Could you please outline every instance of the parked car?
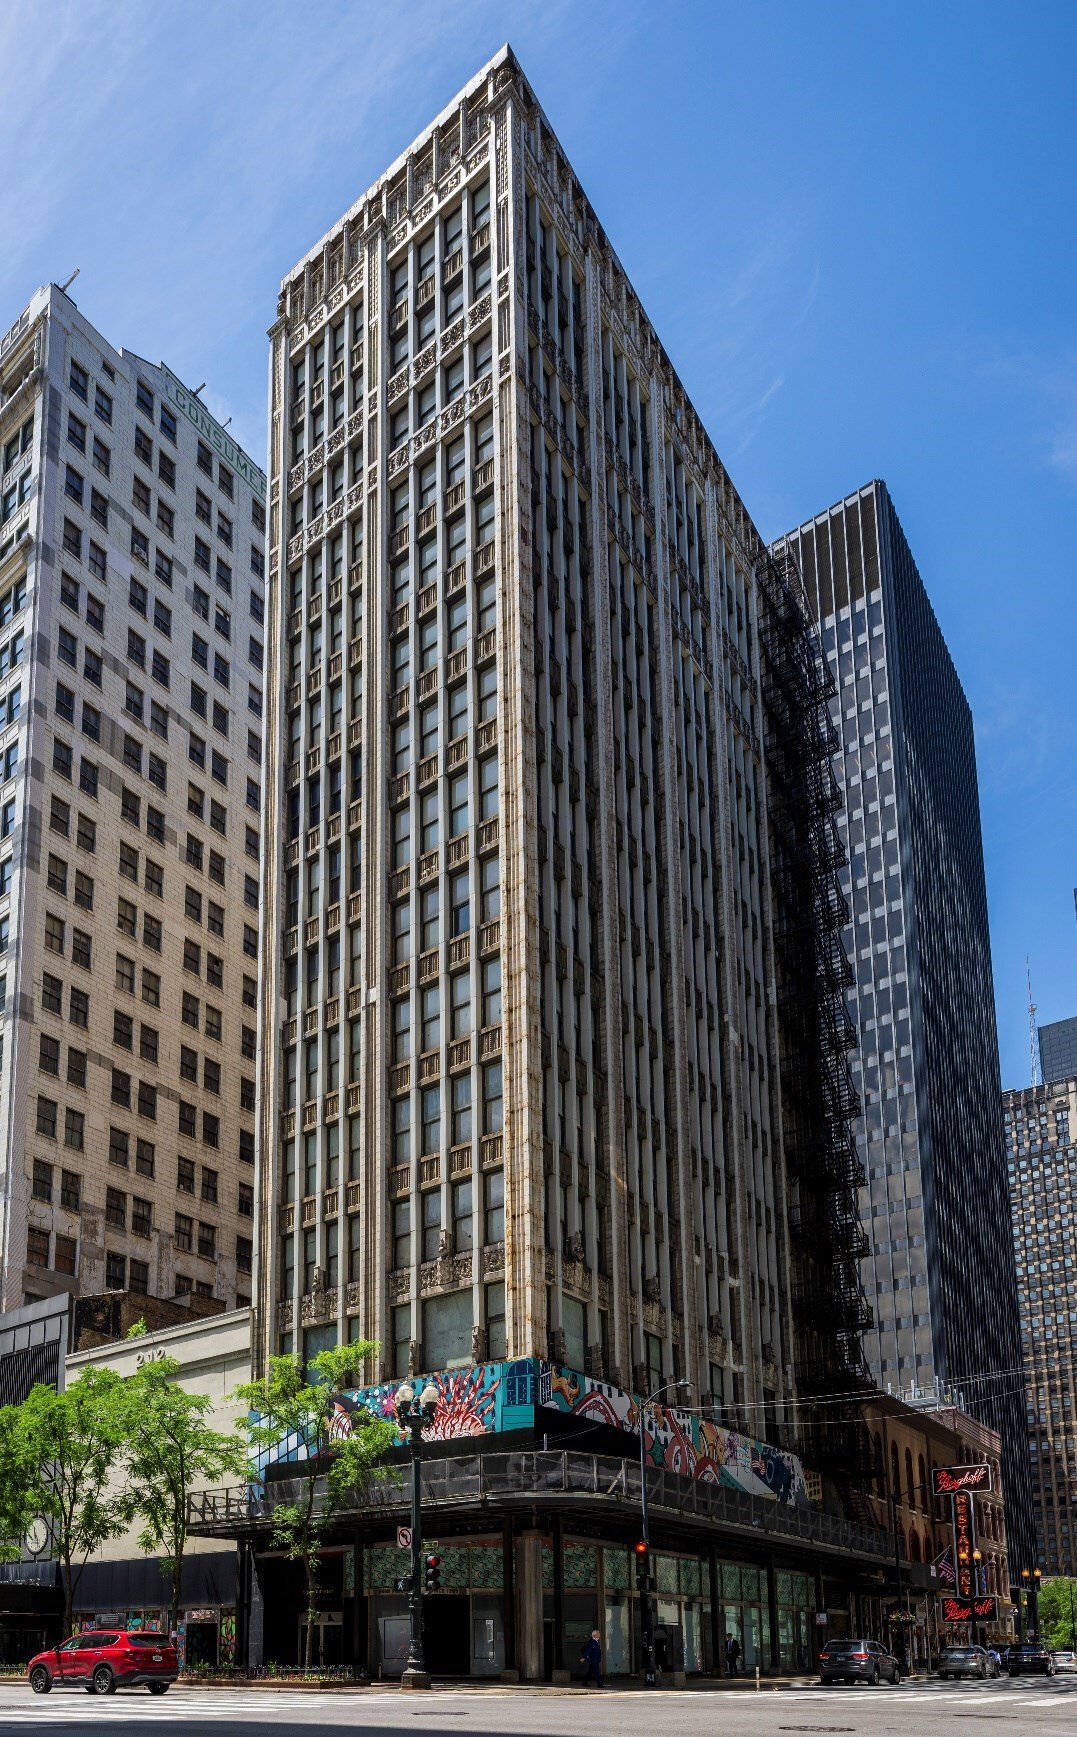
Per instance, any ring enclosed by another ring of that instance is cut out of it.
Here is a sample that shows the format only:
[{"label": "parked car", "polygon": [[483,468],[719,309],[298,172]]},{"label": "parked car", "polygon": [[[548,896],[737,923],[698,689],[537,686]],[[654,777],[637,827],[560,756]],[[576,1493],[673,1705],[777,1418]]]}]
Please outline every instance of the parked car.
[{"label": "parked car", "polygon": [[901,1668],[898,1658],[878,1643],[869,1639],[828,1640],[820,1655],[819,1666],[820,1679],[825,1685],[839,1680],[849,1682],[866,1682],[876,1685],[884,1679],[895,1685],[901,1682]]},{"label": "parked car", "polygon": [[983,1679],[999,1677],[1000,1673],[999,1667],[989,1650],[977,1645],[961,1646],[946,1647],[940,1657],[938,1675],[945,1678],[976,1677]]},{"label": "parked car", "polygon": [[1003,1667],[1011,1677],[1025,1672],[1049,1676],[1055,1673],[1051,1652],[1043,1645],[1036,1642],[1010,1645],[1003,1651]]},{"label": "parked car", "polygon": [[88,1630],[65,1641],[60,1647],[36,1654],[27,1667],[28,1680],[35,1693],[47,1694],[54,1685],[80,1687],[93,1694],[111,1694],[118,1688],[145,1685],[151,1694],[163,1695],[179,1674],[176,1650],[167,1635],[149,1631],[122,1629]]},{"label": "parked car", "polygon": [[1077,1672],[1077,1652],[1067,1649],[1065,1650],[1056,1650],[1052,1656],[1052,1660],[1055,1672]]}]

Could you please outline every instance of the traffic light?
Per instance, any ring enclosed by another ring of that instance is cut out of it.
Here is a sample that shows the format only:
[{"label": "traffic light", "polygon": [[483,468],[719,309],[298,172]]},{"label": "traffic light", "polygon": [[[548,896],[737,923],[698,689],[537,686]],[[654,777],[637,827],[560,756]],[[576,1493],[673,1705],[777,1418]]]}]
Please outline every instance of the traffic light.
[{"label": "traffic light", "polygon": [[637,1586],[642,1590],[646,1590],[649,1582],[649,1547],[645,1541],[641,1540],[634,1545],[634,1553],[636,1565]]},{"label": "traffic light", "polygon": [[399,1577],[394,1581],[395,1591],[399,1594],[410,1594],[412,1587],[412,1578],[410,1574],[405,1576]]},{"label": "traffic light", "polygon": [[440,1557],[436,1554],[427,1554],[424,1560],[425,1564],[424,1585],[426,1592],[433,1592],[439,1590],[441,1585],[440,1574]]}]

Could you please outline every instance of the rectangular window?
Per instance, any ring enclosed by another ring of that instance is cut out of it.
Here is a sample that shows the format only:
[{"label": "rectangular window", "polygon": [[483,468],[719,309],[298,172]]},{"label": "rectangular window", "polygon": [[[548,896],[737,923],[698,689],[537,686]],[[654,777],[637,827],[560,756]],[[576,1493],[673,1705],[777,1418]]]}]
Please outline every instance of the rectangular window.
[{"label": "rectangular window", "polygon": [[49,1268],[49,1247],[50,1237],[48,1231],[30,1227],[27,1231],[27,1264],[42,1268]]},{"label": "rectangular window", "polygon": [[486,1244],[493,1244],[503,1241],[505,1232],[504,1209],[504,1170],[488,1171],[484,1176],[484,1236]]}]

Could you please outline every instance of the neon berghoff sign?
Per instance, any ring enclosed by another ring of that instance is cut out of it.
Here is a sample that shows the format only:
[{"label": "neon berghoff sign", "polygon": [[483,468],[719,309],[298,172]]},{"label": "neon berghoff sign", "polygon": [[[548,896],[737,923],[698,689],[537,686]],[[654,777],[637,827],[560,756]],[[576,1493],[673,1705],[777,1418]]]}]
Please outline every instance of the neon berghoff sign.
[{"label": "neon berghoff sign", "polygon": [[188,391],[170,370],[162,365],[167,378],[167,393],[170,400],[180,412],[190,420],[209,444],[246,483],[261,501],[266,499],[266,479],[261,470],[237,444],[231,440],[194,394]]},{"label": "neon berghoff sign", "polygon": [[933,1492],[935,1496],[953,1495],[961,1491],[981,1494],[990,1492],[992,1488],[991,1466],[986,1463],[933,1469]]}]

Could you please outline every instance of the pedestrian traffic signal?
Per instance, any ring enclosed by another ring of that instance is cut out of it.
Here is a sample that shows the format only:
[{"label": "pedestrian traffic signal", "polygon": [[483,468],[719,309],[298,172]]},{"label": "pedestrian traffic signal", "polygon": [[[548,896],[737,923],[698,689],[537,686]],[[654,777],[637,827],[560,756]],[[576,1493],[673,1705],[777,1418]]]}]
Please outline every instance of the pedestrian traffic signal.
[{"label": "pedestrian traffic signal", "polygon": [[441,1585],[440,1574],[440,1557],[436,1554],[428,1554],[425,1558],[425,1566],[424,1585],[426,1591],[431,1592],[439,1590]]},{"label": "pedestrian traffic signal", "polygon": [[412,1578],[410,1574],[405,1576],[399,1577],[394,1581],[395,1591],[399,1594],[410,1594],[412,1587]]}]

